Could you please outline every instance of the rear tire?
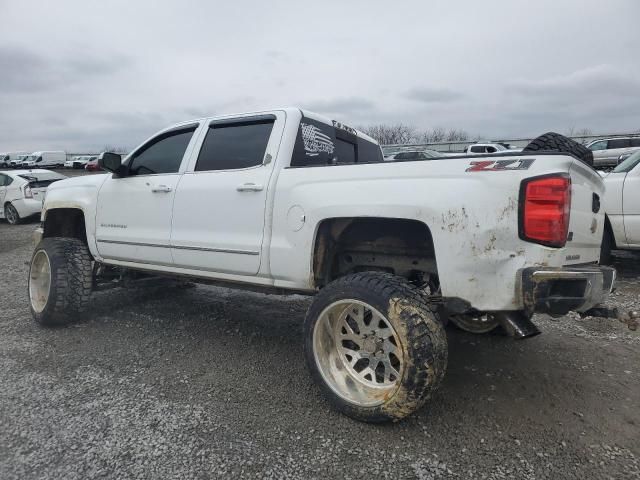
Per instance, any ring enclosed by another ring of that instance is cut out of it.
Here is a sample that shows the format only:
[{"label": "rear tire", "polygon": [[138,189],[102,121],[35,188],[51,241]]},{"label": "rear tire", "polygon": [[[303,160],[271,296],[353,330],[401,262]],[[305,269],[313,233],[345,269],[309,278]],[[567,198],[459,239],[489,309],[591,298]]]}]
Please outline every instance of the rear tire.
[{"label": "rear tire", "polygon": [[17,210],[11,203],[7,203],[4,208],[4,214],[5,218],[9,224],[14,225],[21,223],[22,219],[19,214]]},{"label": "rear tire", "polygon": [[329,284],[317,295],[309,309],[304,325],[305,345],[305,358],[312,375],[324,395],[337,410],[357,420],[368,422],[398,421],[419,409],[439,386],[446,370],[447,362],[447,339],[443,326],[431,310],[422,293],[403,278],[383,272],[364,272],[343,277]]},{"label": "rear tire", "polygon": [[28,292],[30,302],[31,312],[35,321],[41,325],[48,326],[65,324],[73,320],[85,310],[90,298],[92,287],[92,260],[87,247],[81,240],[73,238],[44,238],[33,252],[29,273]]},{"label": "rear tire", "polygon": [[579,143],[563,135],[553,132],[548,132],[532,140],[523,150],[523,152],[542,151],[556,151],[564,153],[569,153],[593,168],[594,163],[592,151]]}]

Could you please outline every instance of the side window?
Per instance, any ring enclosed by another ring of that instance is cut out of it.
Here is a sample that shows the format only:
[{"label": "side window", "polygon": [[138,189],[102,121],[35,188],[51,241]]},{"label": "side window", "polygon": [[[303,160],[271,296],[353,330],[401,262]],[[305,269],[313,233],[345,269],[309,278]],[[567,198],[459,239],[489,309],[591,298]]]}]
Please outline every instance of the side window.
[{"label": "side window", "polygon": [[39,157],[36,159],[36,163],[42,162],[42,157]]},{"label": "side window", "polygon": [[7,179],[8,181],[8,176],[4,175],[5,174],[0,174],[0,187],[4,187],[4,186],[8,185]]},{"label": "side window", "polygon": [[274,122],[273,118],[265,120],[237,122],[233,123],[215,123],[210,126],[198,157],[195,170],[202,171],[240,169],[262,165]]},{"label": "side window", "polygon": [[607,149],[607,141],[605,140],[601,141],[596,142],[589,147],[590,150],[594,151],[603,150]]},{"label": "side window", "polygon": [[473,146],[470,148],[470,152],[473,153],[484,153],[485,151],[483,146]]},{"label": "side window", "polygon": [[492,146],[488,146],[486,149],[487,153],[494,153],[498,150],[496,148]]},{"label": "side window", "polygon": [[375,162],[383,162],[384,158],[380,146],[363,138],[358,137],[357,141],[358,159],[358,163],[368,162],[366,163]]},{"label": "side window", "polygon": [[137,151],[129,162],[129,175],[144,175],[168,173],[174,173],[178,172],[186,149],[196,128],[191,127],[187,129],[177,130],[164,133],[153,139]]},{"label": "side window", "polygon": [[609,146],[608,144],[609,149],[629,148],[630,144],[630,139],[626,138],[628,139],[615,139],[609,140]]},{"label": "side window", "polygon": [[409,153],[400,153],[395,156],[395,159],[400,160],[405,160],[409,159],[410,155]]},{"label": "side window", "polygon": [[631,147],[640,147],[640,137],[636,138],[632,138],[631,141]]}]

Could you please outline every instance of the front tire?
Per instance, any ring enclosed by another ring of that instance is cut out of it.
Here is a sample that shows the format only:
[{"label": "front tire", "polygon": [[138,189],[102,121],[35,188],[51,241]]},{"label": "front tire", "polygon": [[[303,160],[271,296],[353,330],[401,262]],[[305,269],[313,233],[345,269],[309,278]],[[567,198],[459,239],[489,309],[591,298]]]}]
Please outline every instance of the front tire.
[{"label": "front tire", "polygon": [[371,422],[398,421],[419,409],[439,386],[446,370],[447,360],[447,339],[443,326],[429,307],[420,291],[403,278],[380,272],[364,272],[343,277],[329,284],[317,295],[309,309],[304,326],[306,361],[314,379],[331,404],[339,411],[357,420]]},{"label": "front tire", "polygon": [[81,240],[73,238],[44,238],[34,251],[29,270],[28,292],[30,301],[31,312],[35,321],[40,324],[46,326],[65,324],[75,319],[85,308],[89,301],[92,287],[92,267],[91,258],[87,247]]}]

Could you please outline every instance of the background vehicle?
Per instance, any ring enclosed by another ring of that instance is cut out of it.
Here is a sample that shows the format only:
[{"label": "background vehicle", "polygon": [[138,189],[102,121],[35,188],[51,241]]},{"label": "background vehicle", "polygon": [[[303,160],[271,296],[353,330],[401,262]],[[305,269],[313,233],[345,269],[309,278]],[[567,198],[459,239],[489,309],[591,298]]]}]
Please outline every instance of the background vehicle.
[{"label": "background vehicle", "polygon": [[93,286],[113,285],[115,279],[160,274],[272,292],[316,294],[304,323],[304,354],[311,373],[330,402],[347,415],[367,421],[399,420],[419,408],[439,385],[447,367],[447,342],[443,323],[449,320],[465,330],[481,334],[501,326],[514,337],[525,338],[540,333],[530,319],[534,311],[560,315],[572,310],[586,312],[606,298],[613,285],[615,270],[597,265],[605,216],[596,206],[604,192],[603,180],[593,169],[575,157],[555,150],[561,137],[550,133],[533,141],[527,155],[476,155],[417,161],[384,161],[380,147],[369,137],[345,125],[310,112],[291,108],[202,119],[177,124],[152,136],[122,161],[118,154],[104,153],[99,163],[109,174],[77,177],[52,185],[47,193],[29,274],[30,305],[34,319],[44,326],[66,322],[87,308]]},{"label": "background vehicle", "polygon": [[41,213],[44,192],[51,183],[67,178],[57,173],[46,170],[37,170],[20,170],[0,172],[0,203],[2,207],[0,210],[0,218],[4,218],[11,224],[18,224],[22,219]]},{"label": "background vehicle", "polygon": [[84,166],[84,168],[88,171],[100,171],[101,169],[98,163],[98,157],[92,157],[92,159],[87,162]]},{"label": "background vehicle", "polygon": [[587,144],[586,147],[593,152],[594,162],[594,167],[613,167],[617,165],[621,156],[622,155],[633,152],[640,149],[640,136],[636,137],[621,137],[595,140]]},{"label": "background vehicle", "polygon": [[637,151],[621,163],[604,178],[606,189],[603,205],[607,217],[602,245],[601,262],[609,263],[611,249],[640,249],[640,151]]},{"label": "background vehicle", "polygon": [[434,150],[424,149],[426,150],[405,151],[389,155],[384,157],[384,161],[399,160],[427,160],[435,158],[439,158],[445,156],[445,155],[441,153]]},{"label": "background vehicle", "polygon": [[66,160],[66,153],[62,151],[39,151],[31,154],[30,156],[23,160],[22,165],[23,168],[31,168],[54,167],[62,167]]},{"label": "background vehicle", "polygon": [[28,152],[8,152],[4,153],[0,153],[0,168],[8,168],[12,166],[12,161],[21,161],[24,156],[28,155]]},{"label": "background vehicle", "polygon": [[82,156],[75,156],[68,160],[64,163],[64,167],[67,168],[81,169],[85,167],[88,162],[93,160],[97,161],[98,156],[94,155],[95,156],[87,155]]},{"label": "background vehicle", "polygon": [[516,149],[508,148],[500,143],[478,143],[467,146],[465,150],[465,154],[489,154],[501,152],[518,152],[523,149]]}]

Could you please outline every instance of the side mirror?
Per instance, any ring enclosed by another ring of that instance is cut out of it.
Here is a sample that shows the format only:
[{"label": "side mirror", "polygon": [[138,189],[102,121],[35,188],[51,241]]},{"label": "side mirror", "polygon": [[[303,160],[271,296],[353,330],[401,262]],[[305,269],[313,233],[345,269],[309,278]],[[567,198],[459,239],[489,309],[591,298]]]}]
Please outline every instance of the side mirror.
[{"label": "side mirror", "polygon": [[104,152],[99,156],[98,160],[98,164],[101,169],[108,171],[120,176],[122,172],[122,160],[121,155],[115,153],[109,152]]}]

